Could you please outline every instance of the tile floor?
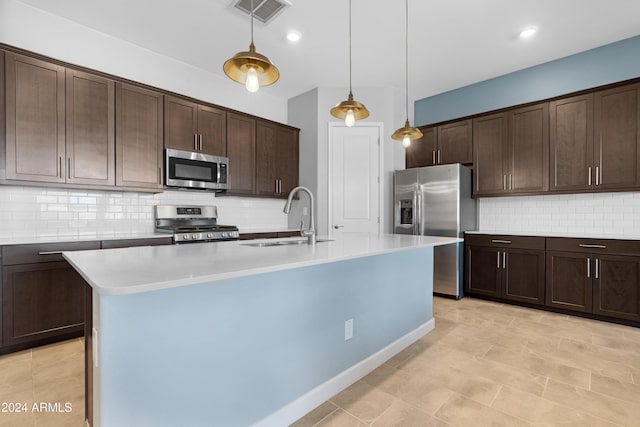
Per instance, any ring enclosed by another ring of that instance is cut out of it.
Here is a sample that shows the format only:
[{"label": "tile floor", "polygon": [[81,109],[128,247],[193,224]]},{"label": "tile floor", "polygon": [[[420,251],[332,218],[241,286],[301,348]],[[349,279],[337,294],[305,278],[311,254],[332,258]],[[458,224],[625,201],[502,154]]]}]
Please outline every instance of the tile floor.
[{"label": "tile floor", "polygon": [[[79,338],[6,355],[0,356],[0,427],[83,427],[84,420],[84,340]],[[26,403],[27,412],[14,412],[16,403]],[[49,410],[43,407],[41,411],[34,411],[33,404],[52,404]]]},{"label": "tile floor", "polygon": [[[392,426],[581,426],[640,426],[640,329],[468,298],[458,301],[434,298],[435,330],[341,393],[327,401],[295,423],[293,427]],[[76,339],[0,357],[0,402],[26,402],[30,410],[25,413],[13,414],[0,411],[0,427],[83,427],[84,413],[83,340]],[[31,411],[34,402],[70,403],[73,411],[66,413],[39,413]]]},{"label": "tile floor", "polygon": [[295,423],[291,427],[422,426],[580,426],[640,426],[640,329],[469,298],[456,301],[436,297],[434,301],[435,330],[388,361],[363,379],[327,401]]}]

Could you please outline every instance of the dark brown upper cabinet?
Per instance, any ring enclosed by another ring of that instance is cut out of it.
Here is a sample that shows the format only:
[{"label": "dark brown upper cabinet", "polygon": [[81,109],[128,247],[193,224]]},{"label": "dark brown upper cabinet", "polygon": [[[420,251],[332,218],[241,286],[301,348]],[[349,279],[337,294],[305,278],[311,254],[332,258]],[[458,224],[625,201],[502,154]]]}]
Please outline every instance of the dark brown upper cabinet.
[{"label": "dark brown upper cabinet", "polygon": [[162,158],[163,136],[163,95],[157,92],[132,85],[116,82],[116,186],[145,189],[162,189]]},{"label": "dark brown upper cabinet", "polygon": [[228,112],[227,115],[227,156],[229,159],[229,187],[227,194],[251,195],[255,194],[256,186],[256,119],[242,114]]},{"label": "dark brown upper cabinet", "polygon": [[430,127],[428,128],[421,128],[423,136],[419,139],[412,141],[410,146],[405,149],[405,164],[407,169],[411,168],[429,166],[436,164],[435,155],[437,148],[437,127]]},{"label": "dark brown upper cabinet", "polygon": [[548,102],[531,106],[515,109],[474,119],[473,123],[474,181],[474,195],[528,194],[548,191],[549,133]]},{"label": "dark brown upper cabinet", "polygon": [[594,125],[594,147],[595,185],[598,190],[632,188],[640,186],[640,84],[634,84],[603,91],[596,92],[594,98],[594,112],[595,116]]},{"label": "dark brown upper cabinet", "polygon": [[436,155],[437,164],[452,164],[456,163],[469,164],[473,163],[472,148],[472,120],[464,120],[439,126],[437,127],[438,149]]},{"label": "dark brown upper cabinet", "polygon": [[6,51],[5,58],[6,113],[6,179],[15,180],[60,183],[65,183],[65,67]]},{"label": "dark brown upper cabinet", "polygon": [[549,164],[549,103],[542,103],[536,105],[512,110],[508,112],[509,122],[508,175],[508,188],[511,193],[531,193],[547,191],[549,174],[548,170]]},{"label": "dark brown upper cabinet", "polygon": [[226,156],[226,112],[209,106],[195,103],[184,99],[171,96],[164,96],[164,147],[188,151],[200,152],[211,155]]},{"label": "dark brown upper cabinet", "polygon": [[406,168],[428,166],[440,164],[452,164],[456,163],[471,164],[473,160],[472,151],[472,120],[465,120],[434,127],[420,128],[424,136],[420,139],[413,141],[406,151]]},{"label": "dark brown upper cabinet", "polygon": [[593,172],[593,93],[559,100],[550,102],[550,191],[578,191],[592,190],[595,184]]},{"label": "dark brown upper cabinet", "polygon": [[7,52],[6,73],[7,101],[6,179],[13,180],[110,186],[115,185],[114,106],[114,82],[108,79],[74,70],[29,57]]},{"label": "dark brown upper cabinet", "polygon": [[507,192],[507,174],[508,169],[507,152],[507,133],[508,121],[506,113],[498,113],[473,119],[473,145],[474,181],[473,194],[478,196],[499,194]]},{"label": "dark brown upper cabinet", "polygon": [[575,192],[590,191],[608,191],[629,188],[636,188],[640,186],[640,84],[633,84],[551,102],[550,118],[551,122],[550,139],[551,191]]},{"label": "dark brown upper cabinet", "polygon": [[298,185],[298,131],[269,122],[258,120],[256,128],[257,135],[256,142],[256,158],[257,162],[256,175],[256,194],[273,197],[287,197],[290,191]]},{"label": "dark brown upper cabinet", "polygon": [[115,104],[114,81],[76,70],[66,69],[66,149],[67,165],[66,182],[78,184],[100,185],[111,186],[115,185]]}]

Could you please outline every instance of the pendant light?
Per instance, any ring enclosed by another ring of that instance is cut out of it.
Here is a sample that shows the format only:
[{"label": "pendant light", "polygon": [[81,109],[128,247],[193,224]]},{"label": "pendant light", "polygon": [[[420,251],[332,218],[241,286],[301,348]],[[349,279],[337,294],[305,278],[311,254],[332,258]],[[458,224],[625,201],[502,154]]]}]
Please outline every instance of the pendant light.
[{"label": "pendant light", "polygon": [[395,140],[402,140],[402,145],[405,149],[410,146],[412,140],[420,139],[423,135],[419,129],[411,126],[408,117],[408,40],[408,23],[409,19],[408,6],[408,0],[406,0],[406,27],[405,32],[406,36],[405,45],[405,80],[406,88],[405,94],[406,120],[404,126],[396,130],[391,137]]},{"label": "pendant light", "polygon": [[235,55],[224,63],[223,68],[226,75],[231,79],[239,83],[244,84],[249,92],[257,92],[260,86],[266,86],[275,83],[279,78],[279,72],[276,66],[272,64],[266,56],[256,52],[255,46],[253,40],[253,25],[254,15],[253,0],[251,0],[251,43],[249,47],[249,51],[240,52]]},{"label": "pendant light", "polygon": [[351,15],[351,0],[349,0],[349,90],[348,99],[340,102],[330,110],[331,115],[337,118],[345,120],[345,125],[349,127],[353,126],[356,120],[364,119],[369,116],[369,112],[363,104],[355,100],[354,100],[352,92],[352,46]]}]

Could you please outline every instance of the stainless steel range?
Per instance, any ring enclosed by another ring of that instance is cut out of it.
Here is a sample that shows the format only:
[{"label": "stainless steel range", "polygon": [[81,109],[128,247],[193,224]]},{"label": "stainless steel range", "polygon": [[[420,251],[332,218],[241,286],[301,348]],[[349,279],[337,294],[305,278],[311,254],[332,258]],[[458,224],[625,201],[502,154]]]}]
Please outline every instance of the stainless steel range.
[{"label": "stainless steel range", "polygon": [[167,233],[173,234],[173,244],[204,242],[232,240],[238,240],[239,236],[239,232],[237,226],[221,225],[217,225],[217,206],[174,205],[157,205],[155,208],[155,228],[156,232]]}]

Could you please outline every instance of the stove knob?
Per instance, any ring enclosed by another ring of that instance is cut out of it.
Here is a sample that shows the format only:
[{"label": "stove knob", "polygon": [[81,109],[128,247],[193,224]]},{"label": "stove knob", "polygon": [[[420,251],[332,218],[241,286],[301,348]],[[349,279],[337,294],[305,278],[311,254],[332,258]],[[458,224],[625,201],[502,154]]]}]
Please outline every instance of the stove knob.
[{"label": "stove knob", "polygon": [[193,234],[192,236],[192,240],[194,240],[198,238],[198,235],[197,234]]},{"label": "stove knob", "polygon": [[228,237],[228,233],[226,232],[222,232],[222,237]]},{"label": "stove knob", "polygon": [[213,237],[212,233],[208,233],[207,236],[207,238],[212,238]]}]

